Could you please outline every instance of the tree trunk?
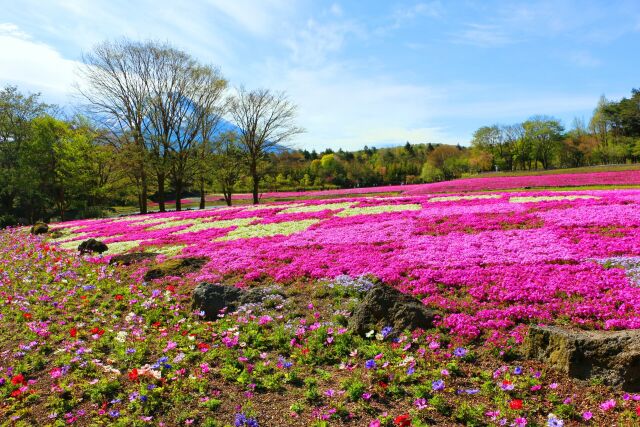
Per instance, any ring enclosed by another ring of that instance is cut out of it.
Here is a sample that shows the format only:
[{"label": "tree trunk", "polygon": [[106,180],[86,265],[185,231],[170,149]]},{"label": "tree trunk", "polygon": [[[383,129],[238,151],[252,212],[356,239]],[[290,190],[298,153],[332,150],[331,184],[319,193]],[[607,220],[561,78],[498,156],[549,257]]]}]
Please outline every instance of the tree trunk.
[{"label": "tree trunk", "polygon": [[253,161],[250,166],[250,172],[252,179],[252,188],[253,204],[257,205],[259,202],[258,192],[259,190],[259,180],[257,172],[257,164]]},{"label": "tree trunk", "polygon": [[166,210],[165,199],[165,189],[164,185],[165,179],[164,173],[158,173],[157,176],[158,191],[159,205],[159,211],[161,212],[165,212]]},{"label": "tree trunk", "polygon": [[176,197],[175,203],[175,207],[176,211],[181,211],[182,209],[181,201],[182,191],[182,182],[176,181],[175,184],[175,199]]},{"label": "tree trunk", "polygon": [[229,189],[229,191],[223,189],[223,195],[227,206],[232,206],[232,193]]},{"label": "tree trunk", "polygon": [[140,214],[147,214],[147,205],[148,189],[147,176],[144,170],[144,165],[140,165],[142,166],[141,173],[141,183],[140,206]]},{"label": "tree trunk", "polygon": [[205,189],[205,181],[203,177],[200,180],[200,204],[199,208],[201,209],[205,209],[206,204]]}]

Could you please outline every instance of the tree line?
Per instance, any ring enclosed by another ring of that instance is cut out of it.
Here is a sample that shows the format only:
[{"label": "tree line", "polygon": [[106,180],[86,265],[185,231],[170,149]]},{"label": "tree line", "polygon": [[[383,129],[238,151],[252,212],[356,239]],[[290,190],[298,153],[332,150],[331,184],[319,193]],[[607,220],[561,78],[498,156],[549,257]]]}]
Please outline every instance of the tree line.
[{"label": "tree line", "polygon": [[528,170],[577,167],[595,165],[623,163],[636,163],[640,158],[640,90],[633,89],[630,97],[625,97],[618,101],[610,101],[601,97],[588,124],[580,119],[575,119],[572,128],[566,132],[559,119],[546,116],[535,116],[523,122],[510,125],[496,125],[480,127],[474,134],[471,142],[472,152],[470,160],[485,170]]},{"label": "tree line", "polygon": [[253,203],[259,203],[263,191],[347,188],[440,181],[495,170],[531,170],[638,161],[640,154],[640,91],[634,89],[630,97],[613,102],[602,97],[587,125],[578,119],[567,132],[558,118],[538,115],[518,124],[483,126],[474,133],[470,146],[410,142],[391,148],[366,147],[357,151],[330,150],[320,152],[287,148],[290,141],[304,130],[296,125],[296,107],[284,93],[265,89],[232,88],[219,70],[164,42],[121,40],[100,43],[84,56],[76,89],[82,101],[76,113],[41,101],[39,94],[26,94],[9,85],[0,91],[0,226],[46,220],[105,216],[113,206],[136,206],[139,212],[148,213],[150,201],[156,203],[160,211],[166,211],[169,200],[181,211],[183,197],[199,196],[199,208],[205,208],[207,193],[218,192],[230,206],[234,192],[251,192]]},{"label": "tree line", "polygon": [[166,211],[166,199],[175,199],[176,210],[182,210],[181,201],[185,193],[198,189],[201,196],[201,208],[205,203],[205,191],[214,188],[222,190],[229,204],[239,177],[247,175],[255,204],[259,202],[259,193],[269,155],[284,148],[288,141],[303,130],[295,125],[296,107],[284,93],[265,89],[248,90],[243,87],[232,89],[216,67],[200,63],[190,55],[167,44],[153,41],[140,42],[123,39],[103,42],[83,57],[84,66],[78,70],[81,78],[75,87],[82,100],[82,113],[69,118],[63,109],[40,102],[40,94],[23,94],[15,87],[7,86],[0,93],[0,212],[3,224],[28,223],[41,219],[99,216],[110,206],[135,202],[140,213],[148,213],[149,200],[157,201],[160,211]]}]

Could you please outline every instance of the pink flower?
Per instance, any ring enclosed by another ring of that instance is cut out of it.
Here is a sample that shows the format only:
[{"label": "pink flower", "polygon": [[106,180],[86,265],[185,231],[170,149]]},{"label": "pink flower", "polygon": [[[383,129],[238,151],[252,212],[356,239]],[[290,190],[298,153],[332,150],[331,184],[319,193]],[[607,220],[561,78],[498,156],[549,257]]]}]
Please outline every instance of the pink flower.
[{"label": "pink flower", "polygon": [[585,411],[582,415],[583,419],[586,421],[587,421],[591,420],[593,416],[592,412],[588,411]]},{"label": "pink flower", "polygon": [[602,403],[600,406],[601,409],[606,412],[616,407],[616,402],[613,398]]}]

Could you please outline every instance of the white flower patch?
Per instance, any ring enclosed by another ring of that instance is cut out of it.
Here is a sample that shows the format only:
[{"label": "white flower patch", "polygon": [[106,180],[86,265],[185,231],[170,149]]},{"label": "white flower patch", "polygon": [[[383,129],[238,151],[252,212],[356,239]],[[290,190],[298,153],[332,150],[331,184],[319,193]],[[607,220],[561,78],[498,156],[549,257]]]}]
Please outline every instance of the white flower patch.
[{"label": "white flower patch", "polygon": [[383,205],[375,206],[359,207],[346,209],[337,213],[336,216],[341,217],[346,217],[358,215],[365,215],[386,213],[395,212],[410,211],[414,211],[421,210],[422,206],[419,204],[398,204],[394,205]]},{"label": "white flower patch", "polygon": [[133,248],[138,247],[143,240],[134,240],[132,241],[126,241],[107,243],[108,250],[105,252],[108,254],[117,254],[126,252]]},{"label": "white flower patch", "polygon": [[260,217],[251,217],[249,218],[241,218],[226,220],[222,220],[203,222],[199,222],[185,229],[172,233],[173,234],[181,234],[197,232],[215,228],[226,228],[236,226],[242,226],[250,224],[250,223],[261,219]]},{"label": "white flower patch", "polygon": [[280,235],[290,235],[305,230],[312,225],[321,221],[317,219],[308,219],[310,220],[290,221],[278,223],[259,224],[243,226],[231,231],[225,236],[215,239],[215,241],[221,241],[241,239],[257,237],[266,237]]},{"label": "white flower patch", "polygon": [[89,233],[87,232],[76,233],[76,234],[72,233],[66,234],[57,238],[52,238],[50,239],[52,242],[59,243],[61,247],[68,243],[79,242],[85,239]]},{"label": "white flower patch", "polygon": [[71,250],[75,250],[80,244],[84,239],[84,235],[81,234],[73,236],[73,239],[69,240],[59,241],[58,244],[62,249]]},{"label": "white flower patch", "polygon": [[428,200],[430,202],[443,202],[450,201],[471,200],[494,199],[498,199],[502,197],[501,195],[497,194],[490,194],[488,195],[477,195],[455,196],[443,196],[433,197]]},{"label": "white flower patch", "polygon": [[[152,253],[153,252],[154,252],[162,254],[168,257],[174,256],[179,254],[187,245],[167,245],[169,246],[153,247]],[[146,249],[150,248],[151,247],[147,247]]]},{"label": "white flower patch", "polygon": [[582,199],[600,199],[600,197],[588,195],[568,195],[564,196],[521,196],[511,197],[509,200],[510,203],[527,203],[549,201],[570,201]]},{"label": "white flower patch", "polygon": [[344,202],[340,203],[330,203],[314,205],[305,205],[298,207],[294,207],[285,209],[277,213],[279,214],[300,213],[318,212],[326,210],[337,210],[350,208],[354,203],[352,202]]},{"label": "white flower patch", "polygon": [[192,225],[198,221],[194,219],[187,219],[185,220],[172,220],[164,221],[150,227],[147,227],[146,230],[158,230],[175,227],[185,225]]},{"label": "white flower patch", "polygon": [[245,211],[251,211],[267,209],[276,209],[291,208],[301,206],[305,206],[299,203],[293,203],[291,204],[267,205],[252,205],[245,208],[244,207]]}]

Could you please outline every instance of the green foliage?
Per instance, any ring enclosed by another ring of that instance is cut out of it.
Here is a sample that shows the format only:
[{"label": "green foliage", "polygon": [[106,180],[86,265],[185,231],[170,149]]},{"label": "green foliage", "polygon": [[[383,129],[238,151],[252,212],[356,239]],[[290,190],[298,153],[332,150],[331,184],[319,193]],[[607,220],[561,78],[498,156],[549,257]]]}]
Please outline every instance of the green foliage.
[{"label": "green foliage", "polygon": [[472,405],[466,402],[462,402],[462,403],[458,405],[452,415],[455,420],[467,426],[472,427],[484,425],[484,417],[485,409],[483,405]]}]

